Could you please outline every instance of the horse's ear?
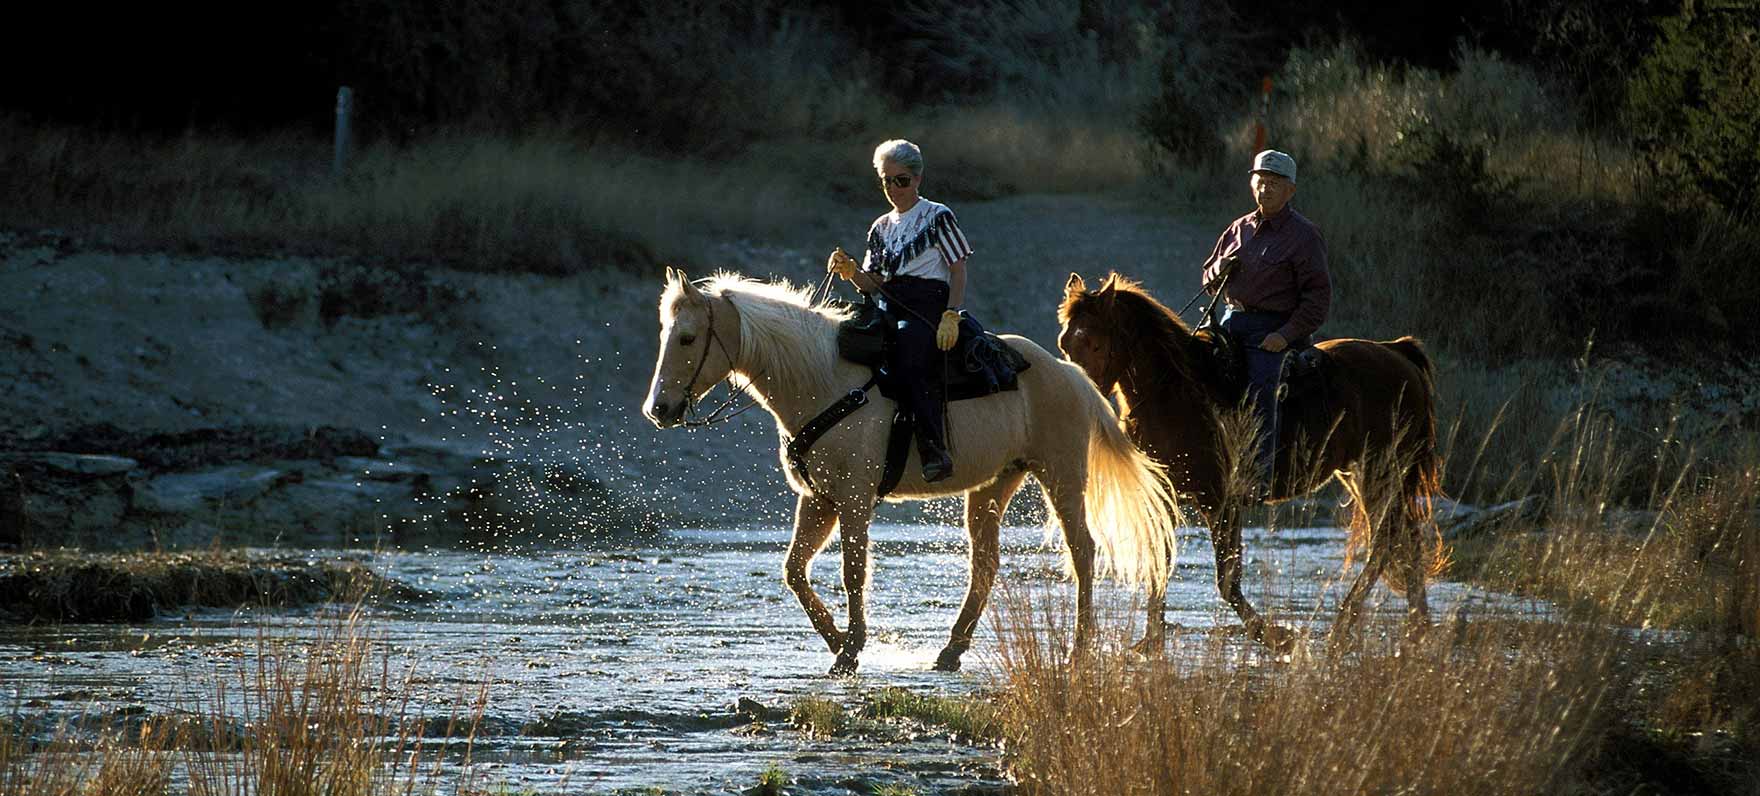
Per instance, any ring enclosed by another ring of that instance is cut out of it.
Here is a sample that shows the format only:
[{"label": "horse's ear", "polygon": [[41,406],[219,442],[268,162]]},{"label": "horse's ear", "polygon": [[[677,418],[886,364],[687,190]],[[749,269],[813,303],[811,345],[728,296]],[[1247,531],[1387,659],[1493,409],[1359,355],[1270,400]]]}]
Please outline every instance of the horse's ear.
[{"label": "horse's ear", "polygon": [[1096,292],[1101,295],[1109,294],[1117,288],[1118,280],[1118,276],[1116,272],[1112,272],[1104,279]]},{"label": "horse's ear", "polygon": [[689,278],[682,268],[667,266],[668,280],[678,285],[686,299],[696,303],[700,303],[706,300],[702,292]]},{"label": "horse's ear", "polygon": [[1065,288],[1067,295],[1076,295],[1086,291],[1086,286],[1085,282],[1079,273],[1072,272],[1067,280]]}]

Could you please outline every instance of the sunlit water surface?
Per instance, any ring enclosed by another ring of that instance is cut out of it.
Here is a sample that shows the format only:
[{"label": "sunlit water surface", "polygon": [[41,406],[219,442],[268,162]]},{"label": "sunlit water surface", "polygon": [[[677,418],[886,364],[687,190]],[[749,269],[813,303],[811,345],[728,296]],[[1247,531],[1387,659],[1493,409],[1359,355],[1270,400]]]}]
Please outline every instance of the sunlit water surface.
[{"label": "sunlit water surface", "polygon": [[[863,738],[811,739],[789,726],[785,713],[800,697],[821,696],[854,708],[883,686],[944,695],[975,693],[997,685],[994,629],[987,619],[957,675],[930,671],[965,592],[966,552],[963,531],[952,527],[876,525],[867,646],[857,678],[827,678],[832,657],[780,580],[786,530],[676,530],[647,547],[503,552],[422,551],[377,554],[374,565],[391,577],[435,594],[434,601],[376,608],[369,627],[393,673],[414,669],[420,712],[440,723],[486,683],[489,697],[469,769],[476,780],[513,793],[744,792],[773,764],[788,774],[792,793],[870,793],[878,785],[900,785],[924,793],[1004,791],[1008,784],[1000,752],[929,731],[904,740]],[[252,659],[262,624],[283,636],[313,632],[312,611],[267,616],[214,612],[167,616],[146,624],[0,628],[0,680],[14,709],[26,715],[63,715],[89,710],[152,715],[187,708],[193,695],[210,694],[213,674]],[[1345,585],[1337,582],[1344,535],[1332,527],[1247,532],[1249,596],[1258,604],[1311,629],[1322,622]],[[1169,597],[1168,621],[1199,634],[1238,624],[1216,597],[1212,551],[1200,530],[1185,534]],[[1068,598],[1059,554],[1044,547],[1039,528],[1007,528],[999,583]],[[1532,608],[1457,584],[1440,582],[1429,593],[1438,617],[1471,600],[1475,611],[1523,612]],[[817,561],[814,585],[844,623],[836,544]],[[784,715],[757,728],[733,708],[743,696]],[[1132,616],[1130,595],[1108,586],[1101,593],[1109,615]],[[1244,665],[1263,663],[1260,651],[1231,633],[1221,634]],[[1397,617],[1405,604],[1379,587],[1371,601],[1379,613]]]}]

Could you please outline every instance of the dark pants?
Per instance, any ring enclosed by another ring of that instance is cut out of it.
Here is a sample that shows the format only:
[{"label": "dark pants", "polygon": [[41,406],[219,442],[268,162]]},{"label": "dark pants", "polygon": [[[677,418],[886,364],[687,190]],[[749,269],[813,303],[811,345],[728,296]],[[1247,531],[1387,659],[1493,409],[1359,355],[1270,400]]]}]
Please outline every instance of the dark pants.
[{"label": "dark pants", "polygon": [[1244,348],[1248,383],[1247,396],[1260,425],[1255,462],[1261,485],[1271,489],[1277,442],[1279,438],[1279,407],[1275,397],[1285,354],[1307,344],[1307,340],[1291,341],[1286,349],[1275,353],[1265,351],[1259,347],[1266,336],[1282,327],[1289,317],[1286,313],[1252,312],[1231,308],[1222,321],[1222,325],[1236,343]]},{"label": "dark pants", "polygon": [[[885,292],[878,297],[878,304],[899,321],[888,369],[906,385],[901,408],[915,417],[918,451],[927,460],[931,451],[945,450],[944,388],[944,354],[936,345],[936,332],[942,313],[946,310],[950,289],[948,283],[940,280],[900,276],[884,282]],[[903,306],[893,306],[893,299]]]}]

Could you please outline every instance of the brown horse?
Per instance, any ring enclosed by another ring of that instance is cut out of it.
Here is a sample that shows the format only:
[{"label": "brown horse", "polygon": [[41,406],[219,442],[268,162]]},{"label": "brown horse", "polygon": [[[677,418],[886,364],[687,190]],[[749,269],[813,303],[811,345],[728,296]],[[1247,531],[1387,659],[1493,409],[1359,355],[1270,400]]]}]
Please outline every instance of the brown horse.
[{"label": "brown horse", "polygon": [[[1440,534],[1432,518],[1432,498],[1440,494],[1432,364],[1417,339],[1405,337],[1389,342],[1342,338],[1319,343],[1328,363],[1324,371],[1325,411],[1285,411],[1271,502],[1309,494],[1336,476],[1352,499],[1346,566],[1356,551],[1367,548],[1368,559],[1345,596],[1333,635],[1335,641],[1348,637],[1368,591],[1387,568],[1391,587],[1404,592],[1408,605],[1408,638],[1415,638],[1427,628],[1426,579],[1438,574],[1444,562]],[[1092,292],[1079,275],[1071,274],[1060,310],[1059,349],[1116,399],[1129,434],[1142,450],[1167,467],[1174,489],[1197,505],[1212,534],[1219,590],[1253,638],[1280,652],[1293,645],[1293,633],[1260,617],[1241,592],[1242,552],[1239,510],[1244,492],[1242,460],[1251,460],[1250,432],[1231,431],[1230,418],[1242,418],[1242,397],[1229,390],[1211,352],[1211,330],[1194,330],[1136,283],[1113,272]],[[1147,643],[1158,649],[1163,626],[1161,589],[1152,593]]]}]

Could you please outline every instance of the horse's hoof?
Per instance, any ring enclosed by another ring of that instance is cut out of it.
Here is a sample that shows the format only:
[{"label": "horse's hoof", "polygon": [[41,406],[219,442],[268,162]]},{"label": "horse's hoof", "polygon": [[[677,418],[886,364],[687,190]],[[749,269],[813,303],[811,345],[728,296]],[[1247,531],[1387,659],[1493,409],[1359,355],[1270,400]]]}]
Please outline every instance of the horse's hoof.
[{"label": "horse's hoof", "polygon": [[939,654],[934,667],[934,671],[947,672],[958,672],[961,667],[961,652],[945,649]]},{"label": "horse's hoof", "polygon": [[1408,653],[1416,650],[1422,643],[1428,634],[1430,624],[1426,621],[1409,623],[1400,646],[1403,651]]},{"label": "horse's hoof", "polygon": [[832,635],[826,639],[831,652],[835,654],[840,654],[847,643],[849,636],[848,632],[834,631]]},{"label": "horse's hoof", "polygon": [[1296,634],[1288,628],[1276,624],[1266,623],[1262,628],[1258,639],[1268,648],[1277,655],[1286,655],[1291,653],[1295,646]]},{"label": "horse's hoof", "polygon": [[844,677],[854,675],[858,668],[859,663],[856,655],[852,653],[840,653],[832,666],[829,670],[828,675],[834,677]]}]

